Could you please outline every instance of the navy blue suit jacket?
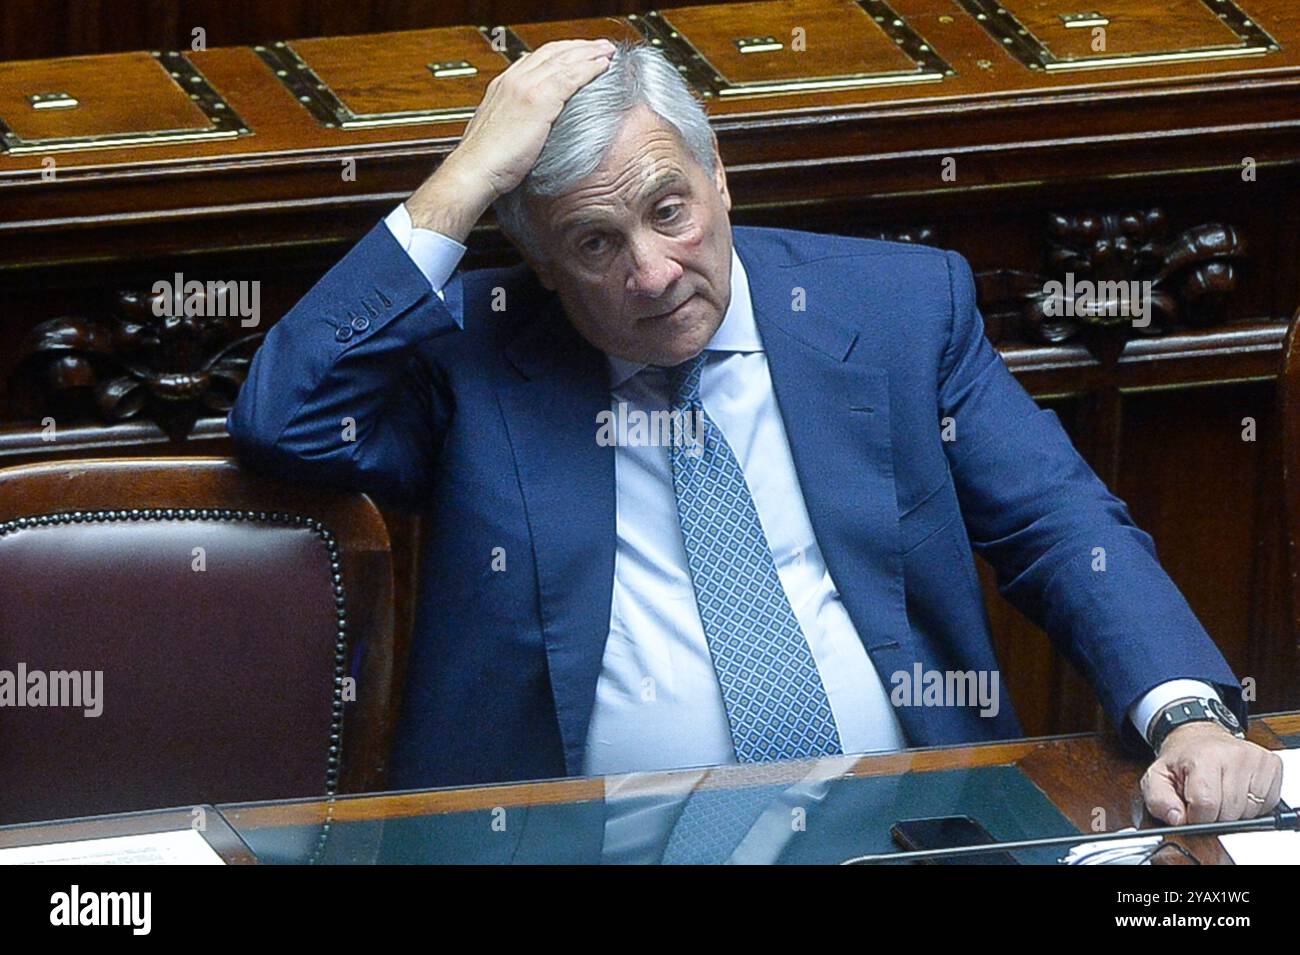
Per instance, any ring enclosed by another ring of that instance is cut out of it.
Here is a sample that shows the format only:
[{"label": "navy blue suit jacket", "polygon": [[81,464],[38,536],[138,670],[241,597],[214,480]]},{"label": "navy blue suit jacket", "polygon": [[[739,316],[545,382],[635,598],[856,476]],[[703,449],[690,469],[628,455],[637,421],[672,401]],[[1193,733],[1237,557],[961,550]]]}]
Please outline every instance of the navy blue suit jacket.
[{"label": "navy blue suit jacket", "polygon": [[[381,223],[323,278],[266,336],[227,424],[244,461],[287,477],[365,491],[383,502],[423,513],[429,530],[419,569],[423,578],[389,782],[397,788],[578,775],[609,623],[616,541],[614,448],[596,443],[597,414],[610,406],[606,359],[572,330],[557,299],[524,266],[457,273],[441,300]],[[887,689],[896,671],[997,669],[971,547],[993,564],[1001,592],[1040,626],[1093,685],[1108,715],[1132,745],[1141,745],[1124,713],[1144,692],[1167,679],[1189,677],[1220,685],[1225,699],[1245,718],[1237,680],[1157,560],[1153,543],[1078,455],[1053,412],[1037,407],[985,337],[970,267],[960,255],[921,246],[754,227],[734,227],[734,243],[750,281],[755,316],[812,526],[842,600]],[[911,746],[1010,738],[1022,733],[1003,682],[997,718],[981,718],[976,707],[902,706],[897,712]],[[806,310],[792,310],[793,289],[803,288]],[[345,418],[355,419],[355,441],[342,440]],[[1105,548],[1105,571],[1094,570],[1095,548]],[[493,570],[493,556],[504,553],[506,570]],[[945,441],[944,418],[956,428]]]}]

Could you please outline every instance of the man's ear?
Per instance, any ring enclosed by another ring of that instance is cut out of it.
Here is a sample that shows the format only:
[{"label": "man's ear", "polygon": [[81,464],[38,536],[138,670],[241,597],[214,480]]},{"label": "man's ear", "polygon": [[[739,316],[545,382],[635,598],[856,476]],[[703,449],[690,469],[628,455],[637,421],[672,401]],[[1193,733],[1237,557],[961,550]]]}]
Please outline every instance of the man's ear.
[{"label": "man's ear", "polygon": [[714,175],[715,184],[721,194],[726,210],[731,211],[732,203],[727,186],[725,168],[721,158],[716,134],[713,134],[713,146],[715,170]]},{"label": "man's ear", "polygon": [[[526,243],[503,228],[502,232],[537,277],[542,285],[549,291],[555,291],[554,277],[545,260]],[[527,207],[527,201],[525,201],[525,213],[531,216],[532,210]]]},{"label": "man's ear", "polygon": [[545,261],[534,254],[521,243],[511,238],[511,242],[529,267],[537,277],[542,286],[549,291],[555,291],[555,285],[553,276]]}]

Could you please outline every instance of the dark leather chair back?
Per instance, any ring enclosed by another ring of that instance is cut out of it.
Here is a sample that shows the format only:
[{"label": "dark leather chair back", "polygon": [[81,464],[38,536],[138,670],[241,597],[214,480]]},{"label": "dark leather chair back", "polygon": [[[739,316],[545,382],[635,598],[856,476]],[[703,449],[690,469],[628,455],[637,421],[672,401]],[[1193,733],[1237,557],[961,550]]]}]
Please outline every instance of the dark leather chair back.
[{"label": "dark leather chair back", "polygon": [[383,519],[367,497],[289,485],[254,474],[223,458],[134,458],[33,464],[0,470],[0,824],[167,807],[381,789],[391,724],[393,610],[391,550]]}]

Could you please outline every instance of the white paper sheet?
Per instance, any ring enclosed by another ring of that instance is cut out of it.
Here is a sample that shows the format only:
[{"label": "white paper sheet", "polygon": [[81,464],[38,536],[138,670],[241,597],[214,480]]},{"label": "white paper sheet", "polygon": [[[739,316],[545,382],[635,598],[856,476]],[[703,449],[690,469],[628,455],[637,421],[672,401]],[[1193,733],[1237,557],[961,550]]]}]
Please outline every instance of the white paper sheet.
[{"label": "white paper sheet", "polygon": [[[1300,865],[1300,830],[1281,832],[1244,833],[1221,836],[1219,840],[1237,865],[1281,864],[1290,865]],[[1300,808],[1300,748],[1277,751],[1284,764],[1281,797],[1290,807]]]},{"label": "white paper sheet", "polygon": [[224,861],[197,830],[189,828],[173,831],[57,843],[43,845],[0,849],[0,865],[224,865]]}]

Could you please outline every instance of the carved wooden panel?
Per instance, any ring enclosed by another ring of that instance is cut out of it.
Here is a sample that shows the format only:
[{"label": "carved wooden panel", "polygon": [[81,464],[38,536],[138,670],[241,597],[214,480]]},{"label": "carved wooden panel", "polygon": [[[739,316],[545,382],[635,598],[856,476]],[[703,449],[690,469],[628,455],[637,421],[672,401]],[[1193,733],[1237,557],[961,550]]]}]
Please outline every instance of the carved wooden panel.
[{"label": "carved wooden panel", "polygon": [[93,420],[107,424],[140,418],[155,423],[174,440],[184,439],[199,417],[230,411],[263,333],[244,327],[258,324],[256,315],[232,300],[240,294],[238,282],[186,283],[179,275],[167,292],[119,292],[117,313],[109,317],[61,317],[39,323],[29,330],[19,349],[20,362],[12,383],[38,402],[40,415],[69,423]]}]

